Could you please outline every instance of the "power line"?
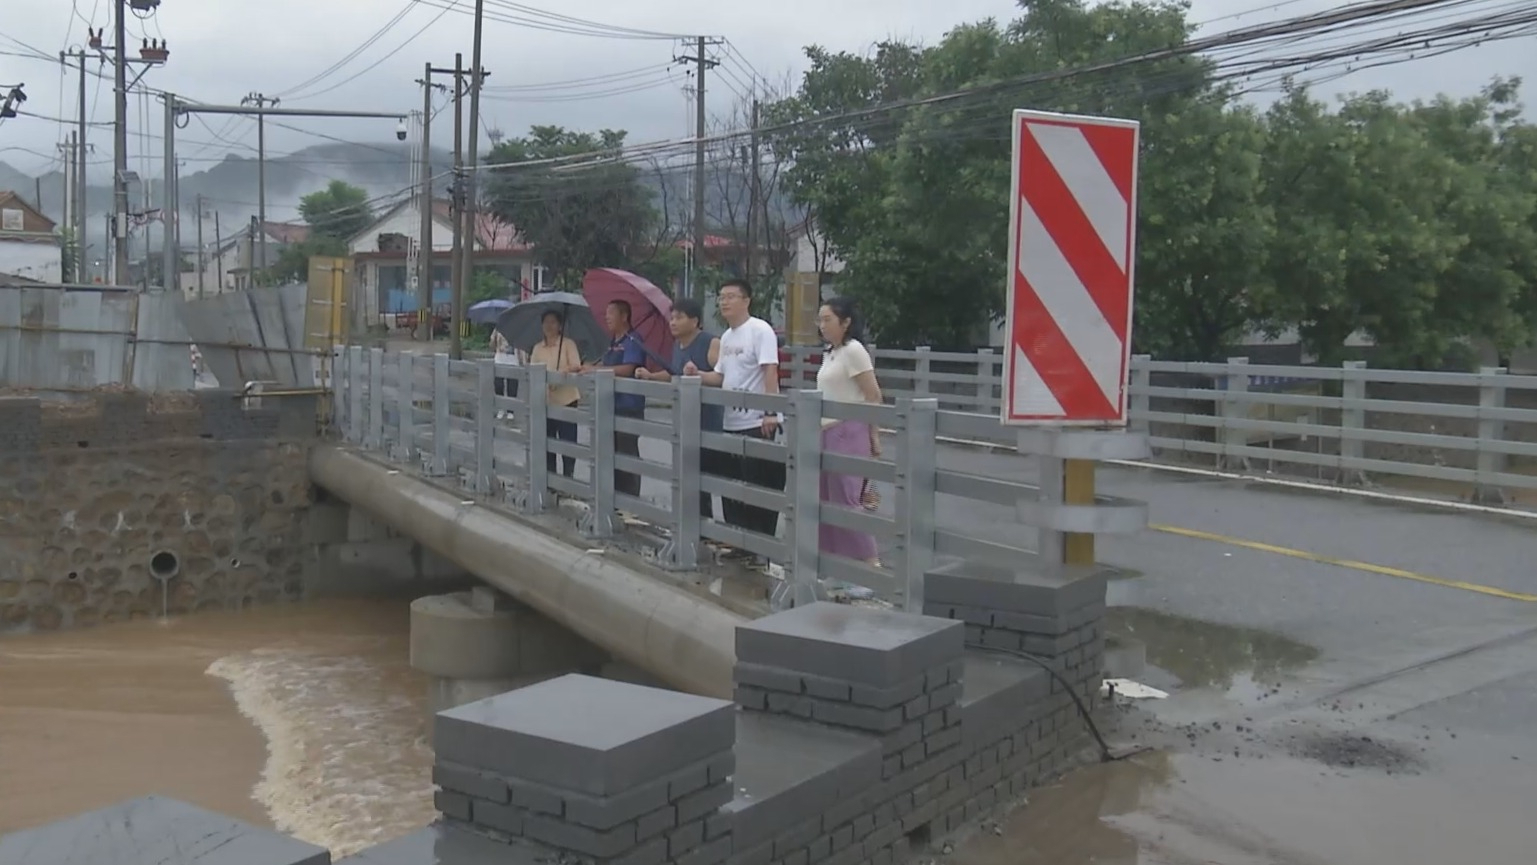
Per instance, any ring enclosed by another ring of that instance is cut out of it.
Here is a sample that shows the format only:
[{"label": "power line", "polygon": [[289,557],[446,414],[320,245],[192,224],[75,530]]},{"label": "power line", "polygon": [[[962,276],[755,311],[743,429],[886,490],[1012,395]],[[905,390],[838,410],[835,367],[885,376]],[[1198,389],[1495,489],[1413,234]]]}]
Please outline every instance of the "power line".
[{"label": "power line", "polygon": [[396,55],[444,17],[448,11],[456,10],[461,0],[448,0],[449,5],[445,7],[439,13],[397,46],[364,68],[342,80],[324,89],[295,97],[293,99],[308,99],[331,92],[353,81],[376,68],[383,63]]},{"label": "power line", "polygon": [[277,98],[287,98],[324,79],[340,69],[378,41],[405,18],[414,8],[414,0],[408,0],[402,8],[371,35],[336,62],[302,82],[276,94]]}]

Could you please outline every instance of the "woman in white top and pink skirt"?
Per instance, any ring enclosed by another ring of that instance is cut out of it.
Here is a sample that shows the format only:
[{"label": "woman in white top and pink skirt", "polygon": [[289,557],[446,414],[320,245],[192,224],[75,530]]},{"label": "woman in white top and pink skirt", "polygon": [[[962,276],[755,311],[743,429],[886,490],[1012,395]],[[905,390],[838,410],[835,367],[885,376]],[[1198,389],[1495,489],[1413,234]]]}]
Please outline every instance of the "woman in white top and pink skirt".
[{"label": "woman in white top and pink skirt", "polygon": [[[852,301],[835,297],[823,304],[819,311],[818,326],[822,337],[828,346],[817,374],[817,386],[825,401],[881,405],[883,400],[870,355],[859,339],[860,332]],[[857,420],[824,419],[821,434],[823,451],[859,457],[881,457],[881,446],[878,428]],[[875,538],[867,533],[825,523],[820,526],[820,551],[879,565],[879,556]],[[866,507],[867,482],[864,478],[822,470],[820,482],[820,497],[822,502],[852,509]]]}]

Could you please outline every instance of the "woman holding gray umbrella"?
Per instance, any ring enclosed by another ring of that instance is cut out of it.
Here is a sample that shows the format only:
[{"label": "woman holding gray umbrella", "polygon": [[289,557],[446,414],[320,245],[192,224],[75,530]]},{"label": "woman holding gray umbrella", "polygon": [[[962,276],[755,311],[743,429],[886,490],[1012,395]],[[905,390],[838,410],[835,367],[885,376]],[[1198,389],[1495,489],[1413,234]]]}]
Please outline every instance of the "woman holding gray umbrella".
[{"label": "woman holding gray umbrella", "polygon": [[[529,365],[542,365],[553,372],[568,374],[580,371],[582,363],[576,343],[565,337],[566,318],[560,310],[552,307],[544,311],[541,317],[542,339],[533,348],[529,356]],[[579,401],[580,391],[570,383],[549,386],[546,398],[547,406],[566,407],[573,406]],[[546,426],[547,437],[573,443],[577,441],[577,426],[575,422],[548,418]],[[574,476],[575,457],[561,456],[561,473],[568,478]],[[556,471],[556,454],[546,452],[547,470],[552,473]]]}]

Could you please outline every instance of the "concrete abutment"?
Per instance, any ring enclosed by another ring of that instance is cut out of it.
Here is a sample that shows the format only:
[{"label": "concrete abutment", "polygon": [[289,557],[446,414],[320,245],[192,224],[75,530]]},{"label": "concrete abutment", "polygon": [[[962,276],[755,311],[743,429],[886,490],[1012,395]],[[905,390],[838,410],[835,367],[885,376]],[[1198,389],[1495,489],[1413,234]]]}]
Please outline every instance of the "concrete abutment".
[{"label": "concrete abutment", "polygon": [[478,586],[464,591],[419,597],[410,604],[410,665],[429,676],[428,706],[430,715],[569,673],[601,674],[608,660],[607,653],[524,605],[490,587]]}]

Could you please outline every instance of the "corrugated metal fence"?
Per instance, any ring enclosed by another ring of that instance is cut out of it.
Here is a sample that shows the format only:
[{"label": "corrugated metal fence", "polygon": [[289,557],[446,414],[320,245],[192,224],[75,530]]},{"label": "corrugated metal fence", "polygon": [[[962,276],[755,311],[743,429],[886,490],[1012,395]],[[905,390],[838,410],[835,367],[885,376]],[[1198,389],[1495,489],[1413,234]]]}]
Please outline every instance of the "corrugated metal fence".
[{"label": "corrugated metal fence", "polygon": [[0,286],[0,387],[33,391],[76,392],[111,386],[131,387],[146,391],[191,390],[194,386],[190,338],[182,322],[177,295],[146,294],[135,289],[97,286]]}]

